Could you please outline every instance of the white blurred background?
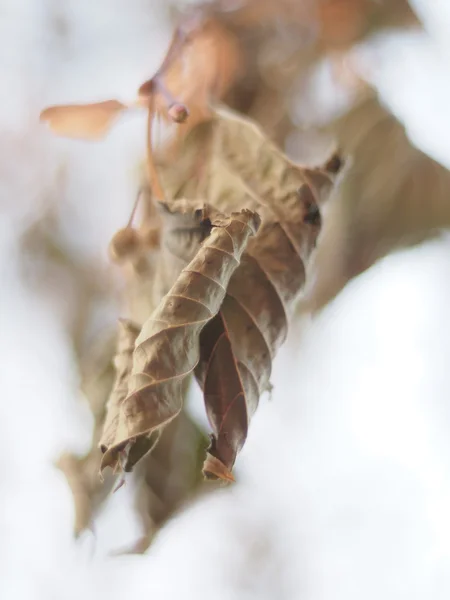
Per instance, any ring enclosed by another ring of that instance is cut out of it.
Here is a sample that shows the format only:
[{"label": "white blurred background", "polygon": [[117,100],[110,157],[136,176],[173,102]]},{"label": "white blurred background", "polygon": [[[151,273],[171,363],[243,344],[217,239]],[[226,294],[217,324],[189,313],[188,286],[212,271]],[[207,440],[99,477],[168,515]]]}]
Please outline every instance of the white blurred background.
[{"label": "white blurred background", "polygon": [[[110,557],[111,551],[131,543],[139,534],[127,487],[111,497],[94,530],[75,542],[72,538],[73,505],[68,485],[52,464],[63,449],[82,452],[89,446],[91,421],[87,407],[78,399],[73,356],[64,326],[73,291],[68,284],[63,294],[32,292],[19,271],[18,235],[45,205],[46,198],[64,188],[60,208],[66,243],[87,259],[107,261],[106,248],[112,233],[126,222],[135,190],[135,168],[145,144],[142,115],[127,117],[104,141],[93,144],[55,139],[38,122],[39,111],[49,104],[132,97],[138,85],[156,69],[170,40],[171,28],[164,0],[0,0],[0,72],[1,77],[0,132],[0,387],[0,598],[8,600],[152,598],[330,600],[447,599],[450,595],[450,320],[450,239],[444,238],[386,258],[350,284],[319,317],[297,325],[275,363],[273,398],[263,398],[238,465],[240,484],[195,503],[163,528],[145,556]],[[386,102],[405,124],[415,144],[450,168],[450,4],[445,0],[414,0],[412,4],[427,28],[423,33],[380,36],[359,48],[358,57]],[[192,412],[201,415],[201,397],[193,397]],[[104,322],[116,317],[118,307],[112,304]]]}]

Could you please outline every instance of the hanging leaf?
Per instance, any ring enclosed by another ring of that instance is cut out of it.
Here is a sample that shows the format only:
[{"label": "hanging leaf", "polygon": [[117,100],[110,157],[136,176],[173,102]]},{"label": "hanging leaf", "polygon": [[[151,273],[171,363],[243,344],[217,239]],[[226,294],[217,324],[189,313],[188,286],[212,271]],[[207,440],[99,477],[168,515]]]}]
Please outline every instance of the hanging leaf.
[{"label": "hanging leaf", "polygon": [[[246,439],[249,421],[257,406],[261,394],[269,388],[272,360],[287,334],[288,322],[305,282],[305,263],[315,243],[320,224],[318,205],[324,202],[332,187],[334,175],[341,166],[336,157],[328,162],[325,169],[305,169],[293,164],[267,139],[255,124],[224,109],[218,109],[213,120],[197,127],[184,142],[175,166],[159,164],[161,179],[166,192],[168,211],[163,219],[166,224],[171,219],[185,217],[185,231],[195,231],[195,215],[203,203],[198,198],[207,198],[215,208],[223,212],[244,207],[261,215],[262,223],[257,235],[249,241],[239,267],[232,276],[219,314],[208,323],[200,334],[200,360],[195,372],[204,393],[206,408],[213,434],[204,472],[209,477],[232,480],[231,470],[237,455]],[[175,253],[179,257],[191,250],[180,241]],[[198,155],[204,160],[198,168]],[[201,150],[209,147],[207,156]],[[163,235],[162,244],[167,244]]]},{"label": "hanging leaf", "polygon": [[[157,530],[185,503],[196,495],[210,491],[210,486],[202,486],[201,467],[207,442],[207,438],[197,424],[182,410],[178,416],[167,424],[161,433],[160,439],[154,449],[137,464],[133,474],[137,483],[135,501],[136,509],[141,518],[144,531],[142,538],[127,552],[142,552],[146,550]],[[190,384],[187,378],[185,384]],[[189,386],[185,385],[186,391]]]},{"label": "hanging leaf", "polygon": [[374,263],[394,250],[411,246],[438,235],[442,229],[450,227],[450,203],[448,199],[448,190],[450,186],[450,173],[447,169],[414,146],[409,139],[403,125],[381,104],[375,95],[370,94],[346,115],[329,127],[336,136],[339,146],[345,154],[351,157],[351,163],[326,211],[323,228],[310,268],[311,274],[307,294],[304,301],[304,309],[317,311],[338,294],[349,280],[371,267]]},{"label": "hanging leaf", "polygon": [[[179,123],[184,123],[188,116],[187,124],[189,128],[211,116],[210,100],[223,97],[240,72],[240,47],[233,33],[217,20],[206,16],[206,12],[194,11],[193,15],[183,21],[175,31],[172,42],[165,59],[156,74],[139,88],[138,97],[144,102],[155,94],[157,111],[169,120]],[[185,126],[180,130],[185,136]]]},{"label": "hanging leaf", "polygon": [[[123,319],[119,321],[119,333],[117,343],[117,353],[114,361],[116,372],[116,376],[114,384],[107,406],[106,418],[104,424],[102,437],[99,445],[102,452],[104,453],[115,438],[119,420],[120,407],[128,392],[128,380],[132,366],[132,358],[135,342],[139,332],[139,328],[131,322]],[[145,446],[146,442],[140,442]],[[103,466],[107,466],[106,462]]]},{"label": "hanging leaf", "polygon": [[271,362],[276,350],[284,340],[287,330],[287,319],[283,304],[273,285],[252,257],[246,256],[230,282],[227,295],[222,305],[220,313],[203,329],[200,340],[201,359],[196,371],[197,378],[203,390],[206,410],[213,432],[208,455],[204,467],[205,476],[227,478],[224,474],[231,472],[237,455],[246,440],[249,422],[258,405],[260,395],[270,387]]},{"label": "hanging leaf", "polygon": [[[155,440],[164,425],[178,415],[182,407],[182,388],[184,380],[195,368],[199,359],[199,334],[207,322],[216,315],[219,310],[230,278],[237,267],[250,235],[254,235],[259,225],[259,216],[249,211],[243,211],[228,218],[217,217],[211,220],[213,228],[191,263],[183,270],[170,291],[144,325],[136,341],[131,375],[128,382],[128,395],[117,394],[108,411],[107,425],[101,444],[104,455],[101,467],[117,465],[121,455],[132,456],[134,463],[150,449],[144,440]],[[132,466],[125,462],[124,469],[128,470]]]},{"label": "hanging leaf", "polygon": [[110,100],[101,102],[82,105],[61,105],[49,107],[42,111],[41,116],[41,121],[48,122],[50,129],[56,134],[67,137],[93,140],[102,138],[109,130],[122,111],[128,108],[126,105],[116,100]]},{"label": "hanging leaf", "polygon": [[231,3],[227,0],[215,0],[212,4],[218,11],[222,10],[227,18],[242,26],[253,27],[276,23],[277,27],[286,22],[293,24],[301,31],[300,26],[314,28],[315,36],[322,45],[329,47],[348,46],[356,42],[366,35],[380,28],[417,24],[418,20],[407,0],[310,0],[306,2],[300,2],[296,0],[249,0]]},{"label": "hanging leaf", "polygon": [[[207,439],[202,430],[183,410],[180,415],[165,428],[156,447],[139,465],[135,472],[133,489],[135,506],[143,528],[143,536],[126,552],[139,553],[145,551],[156,532],[179,507],[201,489],[200,468]],[[56,465],[64,474],[72,492],[74,509],[74,533],[77,538],[85,529],[94,529],[96,516],[103,506],[114,486],[114,475],[106,474],[104,481],[99,477],[98,468],[101,458],[99,443],[106,413],[106,405],[114,384],[114,362],[126,364],[124,353],[116,357],[118,335],[114,329],[99,337],[81,360],[82,389],[89,402],[94,418],[94,427],[91,449],[84,457],[66,453],[59,457]],[[131,323],[121,322],[119,326],[122,350],[128,334],[135,337],[137,331]],[[187,394],[189,381],[187,380],[182,393]]]},{"label": "hanging leaf", "polygon": [[98,474],[98,464],[102,457],[98,445],[105,415],[105,406],[114,381],[114,371],[113,360],[116,335],[109,331],[98,337],[87,353],[80,358],[81,387],[89,403],[94,420],[94,428],[91,447],[87,455],[81,456],[65,453],[59,457],[56,465],[64,474],[72,492],[74,509],[74,533],[76,537],[85,530],[92,528],[95,516],[99,508],[106,499],[114,483],[114,477],[108,477],[101,483]]},{"label": "hanging leaf", "polygon": [[[334,184],[333,170],[304,168],[293,163],[266,136],[256,123],[224,107],[216,107],[213,118],[197,126],[185,139],[174,156],[171,151],[157,157],[157,166],[166,197],[166,204],[173,213],[182,213],[201,206],[203,199],[207,199],[209,205],[226,214],[244,207],[262,214],[262,221],[282,223],[288,237],[297,249],[303,242],[308,253],[308,243],[304,238],[307,234],[314,243],[316,231],[312,235],[310,229],[304,227],[302,210],[297,210],[304,200],[319,206],[327,198]],[[299,223],[302,232],[299,236]]]},{"label": "hanging leaf", "polygon": [[246,440],[250,415],[249,405],[255,409],[259,400],[259,391],[251,376],[242,364],[237,362],[222,311],[204,329],[200,337],[201,361],[196,374],[202,385],[207,415],[213,431],[211,442],[203,470],[206,477],[233,480],[231,470],[237,455]]},{"label": "hanging leaf", "polygon": [[149,112],[149,137],[151,133],[152,122],[155,112],[170,121],[180,124],[185,123],[189,115],[189,128],[211,115],[209,105],[211,98],[221,98],[229,88],[239,69],[239,46],[233,34],[216,20],[205,16],[200,11],[194,11],[193,15],[185,20],[176,28],[170,45],[162,64],[153,77],[141,85],[133,102],[126,104],[113,100],[84,104],[50,106],[41,112],[40,120],[49,124],[51,130],[56,134],[67,137],[91,140],[100,139],[106,135],[122,112],[132,108],[146,108]]}]

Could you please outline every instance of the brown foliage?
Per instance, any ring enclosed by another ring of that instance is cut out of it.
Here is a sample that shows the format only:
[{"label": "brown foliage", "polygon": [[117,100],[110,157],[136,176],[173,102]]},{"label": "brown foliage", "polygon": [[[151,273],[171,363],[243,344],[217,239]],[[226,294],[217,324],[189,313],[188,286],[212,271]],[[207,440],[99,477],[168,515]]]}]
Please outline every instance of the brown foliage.
[{"label": "brown foliage", "polygon": [[352,157],[351,163],[324,217],[324,226],[319,239],[317,250],[310,265],[312,275],[304,306],[310,310],[316,310],[326,305],[346,284],[349,280],[369,268],[377,261],[394,250],[411,246],[437,235],[444,227],[450,227],[450,204],[448,200],[448,191],[450,187],[450,172],[441,165],[415,147],[409,139],[403,125],[371,94],[346,115],[330,126],[344,154]]},{"label": "brown foliage", "polygon": [[[325,169],[305,169],[289,161],[254,122],[217,104],[249,72],[248,47],[239,40],[234,23],[213,13],[202,17],[199,12],[178,27],[166,57],[157,73],[140,87],[135,104],[147,108],[149,116],[148,157],[149,189],[141,196],[144,207],[142,222],[133,225],[135,208],[127,226],[115,235],[110,246],[110,256],[120,265],[127,280],[128,303],[131,320],[121,320],[115,364],[115,381],[108,403],[101,440],[102,465],[129,471],[146,455],[155,456],[180,416],[189,375],[194,372],[203,390],[212,432],[211,443],[203,469],[206,477],[233,480],[232,469],[247,436],[249,422],[263,392],[270,388],[272,361],[285,338],[289,322],[305,282],[305,265],[316,241],[321,222],[319,208],[330,193],[339,162],[329,163]],[[114,100],[80,107],[52,107],[42,112],[42,119],[49,121],[53,130],[64,135],[92,138],[102,136],[125,106]],[[175,143],[168,143],[155,157],[151,144],[151,125],[156,113],[176,123]]]},{"label": "brown foliage", "polygon": [[[200,470],[186,449],[202,447],[202,436],[181,408],[192,373],[202,387],[212,438],[202,470],[207,478],[233,481],[232,468],[246,439],[250,420],[262,393],[270,387],[272,361],[285,338],[294,309],[304,293],[305,272],[313,274],[304,306],[314,309],[324,305],[353,277],[395,248],[427,238],[449,221],[446,198],[447,171],[410,145],[402,126],[373,100],[364,103],[332,127],[343,154],[353,158],[338,193],[327,208],[324,226],[310,271],[306,269],[322,223],[320,208],[328,197],[342,160],[334,156],[323,169],[304,169],[291,162],[270,139],[281,143],[295,127],[288,109],[295,83],[302,92],[315,62],[334,53],[340,79],[344,73],[340,63],[346,49],[372,31],[384,26],[417,23],[406,0],[250,0],[234,3],[218,0],[196,10],[179,24],[162,65],[152,77],[141,85],[132,104],[148,111],[147,174],[139,197],[143,207],[141,222],[134,224],[135,208],[126,227],[115,234],[108,250],[126,279],[126,320],[120,320],[115,362],[115,382],[112,390],[112,344],[106,370],[97,365],[88,385],[95,422],[92,451],[83,459],[65,456],[61,462],[77,499],[77,531],[90,525],[95,510],[112,487],[111,475],[102,489],[96,476],[103,448],[102,466],[133,470],[142,485],[138,503],[148,525],[138,550],[146,548],[152,532],[186,499],[199,482],[192,473]],[[129,108],[115,99],[82,106],[49,107],[40,116],[58,134],[95,140],[105,135],[121,112]],[[154,115],[174,124],[172,139],[155,153],[150,142]],[[237,113],[218,103],[223,101]]]},{"label": "brown foliage", "polygon": [[[212,218],[212,231],[192,261],[181,273],[170,291],[144,325],[136,341],[133,359],[133,367],[125,389],[126,397],[113,396],[108,408],[107,427],[101,442],[103,454],[102,468],[117,462],[119,456],[125,454],[124,470],[131,470],[134,462],[146,454],[157,441],[161,428],[179,414],[182,408],[184,379],[194,370],[199,360],[199,335],[206,323],[218,313],[231,276],[237,267],[250,235],[255,235],[260,219],[249,211],[233,214],[230,219]],[[128,368],[129,360],[126,367],[118,372],[118,381],[126,381],[123,377]]]},{"label": "brown foliage", "polygon": [[[76,537],[85,530],[93,528],[95,517],[113,489],[115,479],[112,473],[105,473],[104,479],[99,477],[99,466],[102,456],[99,446],[106,415],[106,407],[109,396],[117,396],[120,391],[120,378],[118,374],[127,366],[127,342],[136,332],[132,324],[122,320],[119,324],[119,334],[108,332],[91,345],[89,352],[83,356],[81,367],[82,389],[90,404],[94,418],[94,428],[91,450],[83,457],[64,453],[57,462],[57,466],[65,475],[73,495],[75,515],[74,522],[74,532]],[[150,542],[156,530],[185,502],[198,490],[201,482],[198,475],[201,462],[201,453],[206,444],[206,437],[183,410],[176,420],[168,424],[161,436],[157,448],[139,465],[134,474],[135,486],[135,503],[143,528],[143,536],[130,551],[143,552]],[[115,378],[116,390],[112,391]]]},{"label": "brown foliage", "polygon": [[[175,169],[169,165],[160,164],[161,179],[167,194],[173,199],[167,203],[173,212],[194,213],[201,205],[197,199],[204,197],[220,211],[233,210],[243,206],[260,214],[262,221],[258,234],[249,243],[240,265],[232,277],[219,315],[206,326],[200,337],[201,358],[195,374],[204,392],[206,407],[213,431],[212,443],[204,471],[209,474],[229,473],[246,438],[249,419],[258,405],[259,397],[269,386],[272,360],[286,336],[288,322],[305,281],[305,262],[314,246],[321,219],[310,219],[315,207],[326,198],[332,187],[332,174],[324,171],[303,169],[293,164],[267,139],[256,125],[225,109],[220,109],[213,120],[198,127],[183,143]],[[210,150],[208,159],[203,158],[199,174],[197,166],[198,157],[204,147]],[[336,166],[330,163],[330,172]]]}]

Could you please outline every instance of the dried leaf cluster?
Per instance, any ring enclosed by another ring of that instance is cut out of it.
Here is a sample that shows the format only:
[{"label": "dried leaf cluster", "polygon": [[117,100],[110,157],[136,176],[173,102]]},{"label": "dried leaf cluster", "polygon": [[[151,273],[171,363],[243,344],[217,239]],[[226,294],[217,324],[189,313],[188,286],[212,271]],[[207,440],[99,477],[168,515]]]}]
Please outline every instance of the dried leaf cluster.
[{"label": "dried leaf cluster", "polygon": [[[150,133],[155,113],[178,124],[177,136],[156,157],[149,140],[147,163],[149,188],[143,218],[138,227],[133,226],[134,213],[127,227],[114,236],[110,249],[111,256],[135,278],[146,280],[164,271],[167,289],[153,290],[151,305],[159,294],[157,307],[134,321],[120,319],[114,363],[115,377],[109,398],[99,446],[103,456],[100,466],[128,472],[156,446],[163,431],[182,411],[187,379],[194,373],[203,390],[207,415],[211,426],[211,441],[202,472],[209,478],[233,481],[232,468],[247,436],[249,422],[263,392],[269,389],[272,359],[285,338],[290,317],[305,281],[305,264],[315,243],[320,224],[319,205],[332,190],[334,172],[302,168],[289,161],[253,122],[217,104],[236,68],[230,36],[224,43],[218,21],[194,17],[177,29],[164,62],[154,77],[140,87],[137,103],[148,108]],[[59,106],[46,109],[41,115],[58,134],[91,138],[101,135],[124,107],[113,100],[85,106]],[[204,55],[206,47],[216,49],[205,70],[196,58]],[[191,79],[188,69],[200,68],[206,77]]]},{"label": "dried leaf cluster", "polygon": [[[133,471],[143,487],[138,502],[147,527],[140,549],[145,548],[154,530],[195,491],[201,490],[196,458],[204,459],[203,474],[209,479],[232,481],[234,464],[247,436],[249,424],[264,391],[270,389],[271,365],[299,305],[314,309],[323,306],[347,281],[390,250],[441,225],[446,204],[437,200],[427,220],[423,194],[416,193],[410,175],[418,167],[418,186],[435,186],[436,179],[445,183],[447,172],[411,147],[400,125],[372,100],[362,103],[331,128],[337,147],[353,159],[336,194],[332,191],[342,162],[336,155],[320,169],[302,168],[287,158],[278,147],[295,127],[289,107],[294,81],[300,93],[314,64],[326,55],[334,59],[340,79],[346,49],[376,28],[416,22],[406,0],[375,2],[368,0],[312,0],[306,4],[288,0],[252,0],[232,6],[219,0],[195,9],[176,30],[166,56],[156,74],[139,88],[135,102],[128,106],[114,99],[87,105],[49,107],[41,116],[58,135],[99,140],[129,107],[139,107],[148,112],[148,144],[145,170],[129,223],[112,237],[109,254],[126,281],[124,317],[105,345],[103,362],[94,358],[85,389],[96,417],[92,451],[83,460],[65,457],[62,462],[79,502],[77,530],[90,526],[93,514],[113,485],[113,477],[104,470],[105,482],[102,487],[97,470],[110,466],[114,473]],[[187,416],[183,403],[192,377],[201,386],[210,427],[210,444],[206,454],[203,435]],[[173,128],[169,140],[155,150],[152,145],[152,128],[156,115]],[[332,193],[321,232],[321,208]],[[415,211],[410,220],[410,197],[415,195]],[[104,385],[92,384],[103,369]],[[177,471],[177,486],[167,483]],[[309,279],[307,298],[304,293],[306,273]]]}]

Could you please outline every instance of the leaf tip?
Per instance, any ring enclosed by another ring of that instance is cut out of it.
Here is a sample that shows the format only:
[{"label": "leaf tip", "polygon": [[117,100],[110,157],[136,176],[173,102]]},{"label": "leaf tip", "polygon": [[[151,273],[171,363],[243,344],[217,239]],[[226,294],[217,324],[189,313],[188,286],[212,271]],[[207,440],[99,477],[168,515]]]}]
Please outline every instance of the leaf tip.
[{"label": "leaf tip", "polygon": [[123,474],[122,476],[119,480],[119,481],[113,490],[113,493],[115,493],[124,486],[126,482],[125,481],[125,477]]},{"label": "leaf tip", "polygon": [[236,481],[232,473],[224,464],[224,463],[214,456],[207,452],[207,456],[204,463],[203,468],[203,473],[206,479],[219,479],[223,481],[231,483],[235,483]]}]

